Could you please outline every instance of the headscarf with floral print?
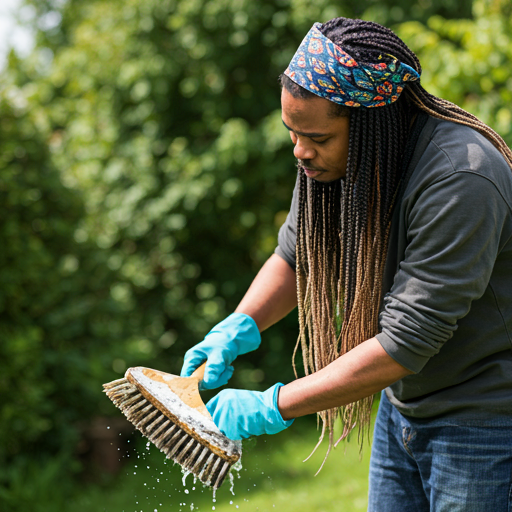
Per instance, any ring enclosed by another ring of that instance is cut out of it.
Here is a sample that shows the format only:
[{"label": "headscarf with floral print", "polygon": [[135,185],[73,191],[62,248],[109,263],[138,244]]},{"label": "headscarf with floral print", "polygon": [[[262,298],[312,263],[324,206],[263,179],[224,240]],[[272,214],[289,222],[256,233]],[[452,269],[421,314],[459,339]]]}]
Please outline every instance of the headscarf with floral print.
[{"label": "headscarf with floral print", "polygon": [[[369,64],[358,63],[346,52],[321,33],[319,29],[321,23],[315,23],[303,40],[284,74],[300,86],[313,93],[332,102],[350,107],[378,107],[390,104],[397,100],[407,82],[418,81],[420,77],[419,73],[410,66],[399,61],[391,55],[386,55],[388,62],[380,62]],[[379,60],[384,58],[380,55]]]}]

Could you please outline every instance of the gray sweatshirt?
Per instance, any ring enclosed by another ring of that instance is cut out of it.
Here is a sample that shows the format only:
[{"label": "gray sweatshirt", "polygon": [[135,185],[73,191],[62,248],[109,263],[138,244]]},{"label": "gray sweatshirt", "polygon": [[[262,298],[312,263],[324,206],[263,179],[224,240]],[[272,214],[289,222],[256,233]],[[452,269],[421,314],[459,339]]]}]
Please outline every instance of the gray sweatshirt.
[{"label": "gray sweatshirt", "polygon": [[[408,171],[410,177],[399,205],[395,208],[384,276],[380,331],[376,337],[388,354],[399,363],[414,372],[385,390],[392,404],[404,415],[420,418],[443,418],[487,424],[512,424],[512,171],[503,157],[486,138],[470,128],[430,117],[420,134]],[[295,251],[297,208],[297,187],[287,219],[280,231],[276,251],[295,270]]]}]

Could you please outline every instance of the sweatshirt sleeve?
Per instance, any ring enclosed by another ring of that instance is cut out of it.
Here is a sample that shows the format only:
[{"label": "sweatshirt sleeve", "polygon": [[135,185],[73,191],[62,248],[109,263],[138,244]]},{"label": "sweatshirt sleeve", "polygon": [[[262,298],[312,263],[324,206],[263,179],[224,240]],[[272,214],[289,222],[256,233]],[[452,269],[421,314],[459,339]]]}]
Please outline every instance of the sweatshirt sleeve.
[{"label": "sweatshirt sleeve", "polygon": [[404,258],[400,264],[390,291],[385,297],[380,317],[381,332],[376,337],[389,355],[399,363],[413,372],[419,372],[433,355],[440,351],[444,343],[450,339],[457,328],[457,321],[469,312],[472,302],[482,296],[488,284],[495,261],[500,248],[500,235],[509,212],[507,204],[494,184],[488,178],[470,171],[456,171],[435,182],[423,191],[407,211],[407,245]]},{"label": "sweatshirt sleeve", "polygon": [[284,223],[281,227],[278,234],[278,245],[275,250],[275,253],[282,257],[290,266],[295,272],[296,266],[296,235],[297,225],[298,203],[298,179],[297,179],[293,193],[290,210]]}]

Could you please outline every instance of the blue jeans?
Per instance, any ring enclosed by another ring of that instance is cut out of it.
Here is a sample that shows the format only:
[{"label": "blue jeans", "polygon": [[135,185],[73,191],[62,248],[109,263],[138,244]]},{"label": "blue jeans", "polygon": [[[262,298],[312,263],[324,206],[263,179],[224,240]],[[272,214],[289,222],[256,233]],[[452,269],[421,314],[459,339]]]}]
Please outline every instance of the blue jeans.
[{"label": "blue jeans", "polygon": [[407,418],[399,413],[391,404],[383,391],[376,422],[370,465],[368,512],[512,512],[512,429],[511,425],[481,426],[446,420],[426,420]]}]

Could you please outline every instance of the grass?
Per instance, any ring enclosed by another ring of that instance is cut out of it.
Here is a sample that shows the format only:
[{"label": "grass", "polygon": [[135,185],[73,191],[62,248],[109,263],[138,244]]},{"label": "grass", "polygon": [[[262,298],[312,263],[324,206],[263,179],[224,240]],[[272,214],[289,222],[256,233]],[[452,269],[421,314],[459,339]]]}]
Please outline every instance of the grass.
[{"label": "grass", "polygon": [[351,442],[342,443],[331,454],[319,475],[314,476],[323,459],[326,447],[325,442],[308,462],[302,463],[318,440],[318,433],[310,421],[299,419],[292,428],[274,436],[265,436],[244,441],[242,461],[243,467],[234,480],[233,487],[228,480],[221,486],[214,500],[211,490],[203,487],[199,482],[194,485],[192,476],[188,477],[184,486],[180,468],[165,460],[164,456],[153,445],[147,446],[141,436],[137,436],[141,444],[124,455],[127,461],[120,475],[103,485],[88,484],[76,494],[68,509],[77,512],[139,512],[194,511],[237,512],[278,510],[282,512],[305,510],[309,512],[354,512],[367,510],[367,481],[370,446],[365,443],[362,459],[355,435]]}]

